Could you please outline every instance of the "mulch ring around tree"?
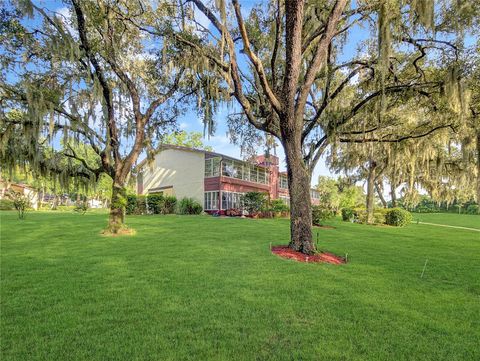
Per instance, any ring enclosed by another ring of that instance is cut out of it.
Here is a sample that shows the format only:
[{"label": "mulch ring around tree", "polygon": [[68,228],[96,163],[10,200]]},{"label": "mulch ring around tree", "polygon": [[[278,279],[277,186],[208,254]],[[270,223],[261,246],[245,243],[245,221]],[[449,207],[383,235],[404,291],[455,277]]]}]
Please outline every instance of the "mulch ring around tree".
[{"label": "mulch ring around tree", "polygon": [[321,262],[322,263],[327,263],[339,265],[340,264],[345,264],[346,262],[345,258],[326,252],[321,252],[314,255],[306,255],[300,252],[293,250],[287,246],[272,246],[271,249],[272,253],[277,255],[283,258],[296,260],[300,262],[315,263]]}]

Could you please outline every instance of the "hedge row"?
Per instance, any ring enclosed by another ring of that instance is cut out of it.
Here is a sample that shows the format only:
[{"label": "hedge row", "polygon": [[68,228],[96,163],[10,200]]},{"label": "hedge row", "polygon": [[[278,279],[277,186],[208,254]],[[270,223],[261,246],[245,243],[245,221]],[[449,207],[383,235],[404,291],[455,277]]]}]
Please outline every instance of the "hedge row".
[{"label": "hedge row", "polygon": [[202,205],[192,198],[183,198],[179,202],[175,196],[166,196],[158,194],[142,195],[132,195],[127,195],[126,213],[130,215],[155,214],[201,214],[203,210]]},{"label": "hedge row", "polygon": [[[376,224],[385,224],[393,226],[405,226],[412,222],[413,217],[412,217],[411,213],[401,208],[395,208],[385,209],[381,208],[375,210],[373,214],[373,222]],[[362,223],[366,223],[367,219],[367,212],[365,208],[343,208],[342,211],[342,219],[345,221]]]}]

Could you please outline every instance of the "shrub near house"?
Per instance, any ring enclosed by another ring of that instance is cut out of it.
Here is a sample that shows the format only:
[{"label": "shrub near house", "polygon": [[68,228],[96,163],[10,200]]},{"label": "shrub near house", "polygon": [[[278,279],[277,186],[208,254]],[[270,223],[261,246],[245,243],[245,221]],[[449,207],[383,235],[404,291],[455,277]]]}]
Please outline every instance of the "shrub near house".
[{"label": "shrub near house", "polygon": [[281,199],[275,199],[270,202],[270,208],[273,213],[276,217],[288,217],[289,215],[289,206]]},{"label": "shrub near house", "polygon": [[250,216],[254,216],[258,215],[261,211],[265,209],[266,203],[266,197],[265,193],[257,192],[246,192],[241,198],[244,210],[246,210]]},{"label": "shrub near house", "polygon": [[178,214],[185,215],[198,215],[202,213],[203,209],[202,205],[194,199],[186,197],[181,199],[178,205],[178,211],[177,209]]}]

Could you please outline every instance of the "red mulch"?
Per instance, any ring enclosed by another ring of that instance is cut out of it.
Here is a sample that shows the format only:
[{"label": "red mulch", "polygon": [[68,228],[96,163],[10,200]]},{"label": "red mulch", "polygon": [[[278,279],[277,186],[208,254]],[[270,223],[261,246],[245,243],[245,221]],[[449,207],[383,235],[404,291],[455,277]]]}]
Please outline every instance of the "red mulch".
[{"label": "red mulch", "polygon": [[291,259],[302,262],[321,262],[333,264],[344,264],[346,263],[344,258],[335,255],[331,253],[326,252],[322,252],[314,255],[309,256],[297,251],[293,250],[287,246],[273,246],[271,249],[272,253],[284,258]]}]

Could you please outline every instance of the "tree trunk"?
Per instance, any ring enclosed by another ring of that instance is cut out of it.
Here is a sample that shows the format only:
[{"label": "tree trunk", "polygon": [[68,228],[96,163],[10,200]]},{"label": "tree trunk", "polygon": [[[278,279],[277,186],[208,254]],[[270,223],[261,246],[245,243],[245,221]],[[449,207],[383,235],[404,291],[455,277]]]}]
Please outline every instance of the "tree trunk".
[{"label": "tree trunk", "polygon": [[312,238],[312,220],[310,190],[310,174],[303,160],[300,146],[296,146],[295,142],[286,140],[284,144],[287,162],[287,167],[288,181],[290,200],[290,223],[291,235],[289,247],[305,254],[313,254],[316,250]]},{"label": "tree trunk", "polygon": [[387,208],[387,203],[383,195],[383,187],[380,186],[378,182],[375,182],[375,188],[378,195],[381,201],[384,208]]},{"label": "tree trunk", "polygon": [[367,224],[374,224],[374,186],[376,174],[376,169],[377,165],[372,159],[369,163],[367,186],[366,207],[367,215]]},{"label": "tree trunk", "polygon": [[392,178],[390,184],[390,188],[391,204],[392,208],[398,207],[397,206],[396,189],[396,183],[393,177]]},{"label": "tree trunk", "polygon": [[479,204],[480,206],[480,130],[477,130],[476,144],[477,152],[477,186],[476,190],[477,204]]},{"label": "tree trunk", "polygon": [[126,191],[124,183],[121,179],[115,179],[112,186],[112,193],[110,205],[110,211],[108,225],[106,231],[113,234],[117,234],[121,229],[125,228],[125,219],[126,197]]}]

